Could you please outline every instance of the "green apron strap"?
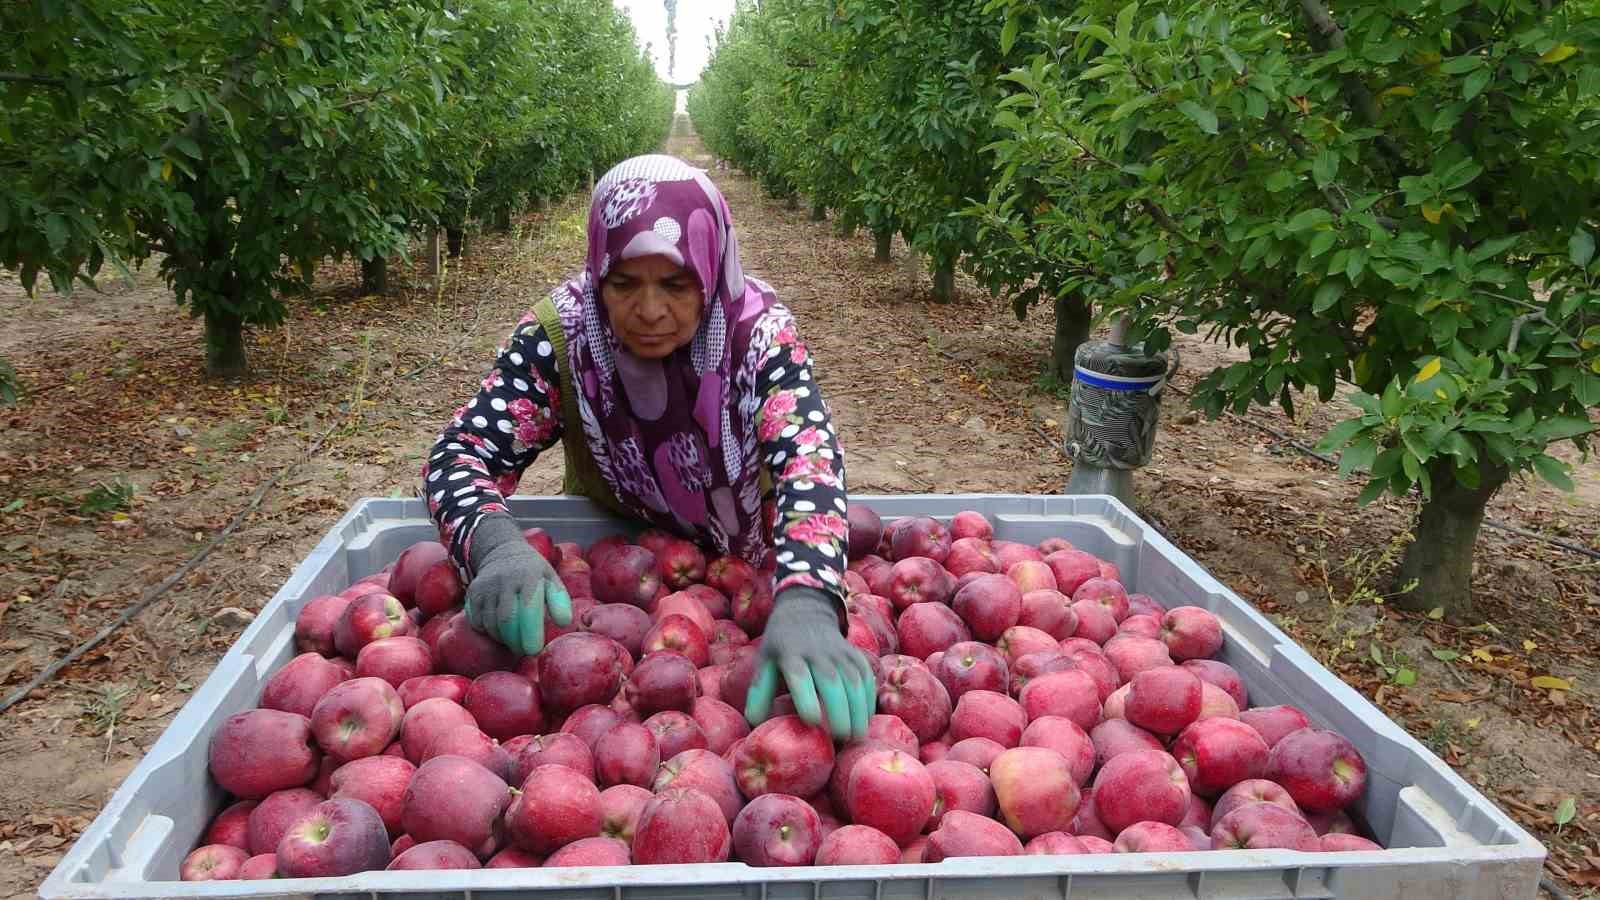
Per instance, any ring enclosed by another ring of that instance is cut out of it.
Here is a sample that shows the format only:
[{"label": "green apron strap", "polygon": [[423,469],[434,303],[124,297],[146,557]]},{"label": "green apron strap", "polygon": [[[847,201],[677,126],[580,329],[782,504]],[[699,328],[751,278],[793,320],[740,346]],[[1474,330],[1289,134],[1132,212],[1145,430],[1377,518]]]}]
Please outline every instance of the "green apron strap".
[{"label": "green apron strap", "polygon": [[576,392],[578,388],[575,377],[569,377],[565,334],[558,314],[551,299],[546,297],[534,306],[534,314],[552,345],[559,381],[560,407],[559,411],[563,432],[562,443],[564,459],[563,493],[570,495],[587,497],[612,512],[630,519],[634,516],[618,500],[600,472],[586,440],[581,418],[577,410]]}]

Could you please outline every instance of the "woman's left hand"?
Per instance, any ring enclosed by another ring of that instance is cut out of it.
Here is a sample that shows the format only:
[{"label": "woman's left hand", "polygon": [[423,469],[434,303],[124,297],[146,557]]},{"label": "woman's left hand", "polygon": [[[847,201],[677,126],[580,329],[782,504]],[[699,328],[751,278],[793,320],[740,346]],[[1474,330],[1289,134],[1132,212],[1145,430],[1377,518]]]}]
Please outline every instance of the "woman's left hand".
[{"label": "woman's left hand", "polygon": [[781,674],[803,722],[821,726],[824,713],[834,738],[842,740],[865,739],[868,721],[876,709],[876,683],[862,650],[849,643],[841,633],[834,601],[822,591],[806,587],[789,587],[779,593],[762,637],[757,673],[747,693],[745,716],[754,725],[768,718]]}]

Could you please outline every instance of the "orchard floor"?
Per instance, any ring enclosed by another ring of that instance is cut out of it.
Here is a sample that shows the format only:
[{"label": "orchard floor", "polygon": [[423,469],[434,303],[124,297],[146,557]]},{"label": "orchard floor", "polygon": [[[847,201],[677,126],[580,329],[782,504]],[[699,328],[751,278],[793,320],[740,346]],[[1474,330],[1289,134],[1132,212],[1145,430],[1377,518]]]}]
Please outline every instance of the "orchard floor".
[{"label": "orchard floor", "polygon": [[[252,376],[234,383],[201,379],[200,334],[150,268],[72,299],[25,297],[13,282],[0,286],[0,355],[14,362],[29,390],[20,405],[0,412],[0,696],[14,690],[181,566],[248,505],[260,484],[295,463],[223,545],[113,637],[0,717],[0,898],[29,897],[261,605],[356,497],[414,494],[421,460],[452,409],[470,394],[517,317],[582,257],[584,198],[575,196],[547,213],[524,216],[509,234],[474,235],[437,295],[415,262],[392,264],[388,296],[360,296],[353,265],[328,265],[281,329],[251,334]],[[1358,484],[1340,481],[1329,467],[1241,420],[1204,421],[1168,392],[1154,462],[1138,474],[1140,514],[1267,614],[1551,846],[1550,875],[1574,897],[1600,888],[1600,625],[1600,562],[1541,543],[1486,529],[1478,549],[1479,618],[1454,624],[1401,613],[1357,595],[1414,510],[1399,500],[1357,509]],[[846,447],[852,493],[1059,492],[1070,472],[1058,450],[1063,402],[1037,379],[1052,329],[1047,310],[1019,325],[1006,306],[960,280],[956,303],[928,303],[929,282],[896,244],[894,263],[875,264],[869,236],[842,237],[730,171],[715,172],[735,211],[746,269],[774,284],[799,317]],[[1600,549],[1600,463],[1580,463],[1575,496],[1527,482],[1502,490],[1490,513],[1503,522]],[[1253,410],[1248,418],[1309,443],[1346,408],[1307,400],[1296,422],[1273,410]],[[1230,349],[1184,339],[1179,388]],[[559,491],[559,454],[550,454],[524,476],[522,493]],[[669,149],[711,166],[699,142],[680,135]],[[1532,688],[1538,674],[1570,680],[1570,692]],[[1578,814],[1558,830],[1556,808],[1571,796]],[[1416,673],[1408,686],[1374,661],[1373,647],[1389,667]],[[131,498],[117,505],[120,483],[133,485]]]}]

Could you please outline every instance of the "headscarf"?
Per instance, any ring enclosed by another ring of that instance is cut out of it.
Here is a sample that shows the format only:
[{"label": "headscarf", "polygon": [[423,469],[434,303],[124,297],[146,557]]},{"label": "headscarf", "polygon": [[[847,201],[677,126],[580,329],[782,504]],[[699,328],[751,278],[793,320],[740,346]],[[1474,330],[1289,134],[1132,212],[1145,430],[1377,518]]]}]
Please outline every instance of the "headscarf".
[{"label": "headscarf", "polygon": [[[588,220],[588,251],[583,271],[552,292],[569,346],[563,389],[574,389],[584,434],[565,438],[586,440],[602,476],[622,503],[647,522],[684,533],[759,566],[771,554],[763,527],[755,432],[760,400],[754,390],[755,374],[770,342],[773,317],[762,315],[778,303],[771,287],[743,273],[728,205],[719,189],[698,169],[671,155],[644,155],[619,163],[595,184]],[[599,296],[599,286],[613,266],[627,259],[659,253],[693,272],[704,294],[700,323],[691,341],[662,360],[641,359],[620,344]]]}]

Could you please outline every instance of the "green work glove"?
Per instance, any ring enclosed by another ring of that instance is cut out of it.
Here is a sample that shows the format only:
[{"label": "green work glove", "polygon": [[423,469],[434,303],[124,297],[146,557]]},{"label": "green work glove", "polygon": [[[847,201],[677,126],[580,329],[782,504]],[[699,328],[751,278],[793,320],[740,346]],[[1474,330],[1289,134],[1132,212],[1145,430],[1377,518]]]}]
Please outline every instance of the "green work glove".
[{"label": "green work glove", "polygon": [[544,648],[544,622],[547,605],[551,619],[559,626],[568,626],[572,618],[571,600],[560,579],[544,557],[528,544],[521,529],[508,514],[488,513],[476,526],[470,546],[470,561],[474,575],[466,591],[465,610],[469,624],[518,653],[533,656]]},{"label": "green work glove", "polygon": [[865,739],[869,717],[875,712],[876,683],[864,654],[841,634],[836,602],[822,591],[806,587],[791,587],[779,592],[761,642],[757,672],[748,690],[745,714],[751,724],[759,724],[769,716],[781,673],[799,716],[809,724],[820,725],[825,713],[828,728],[837,740]]}]

